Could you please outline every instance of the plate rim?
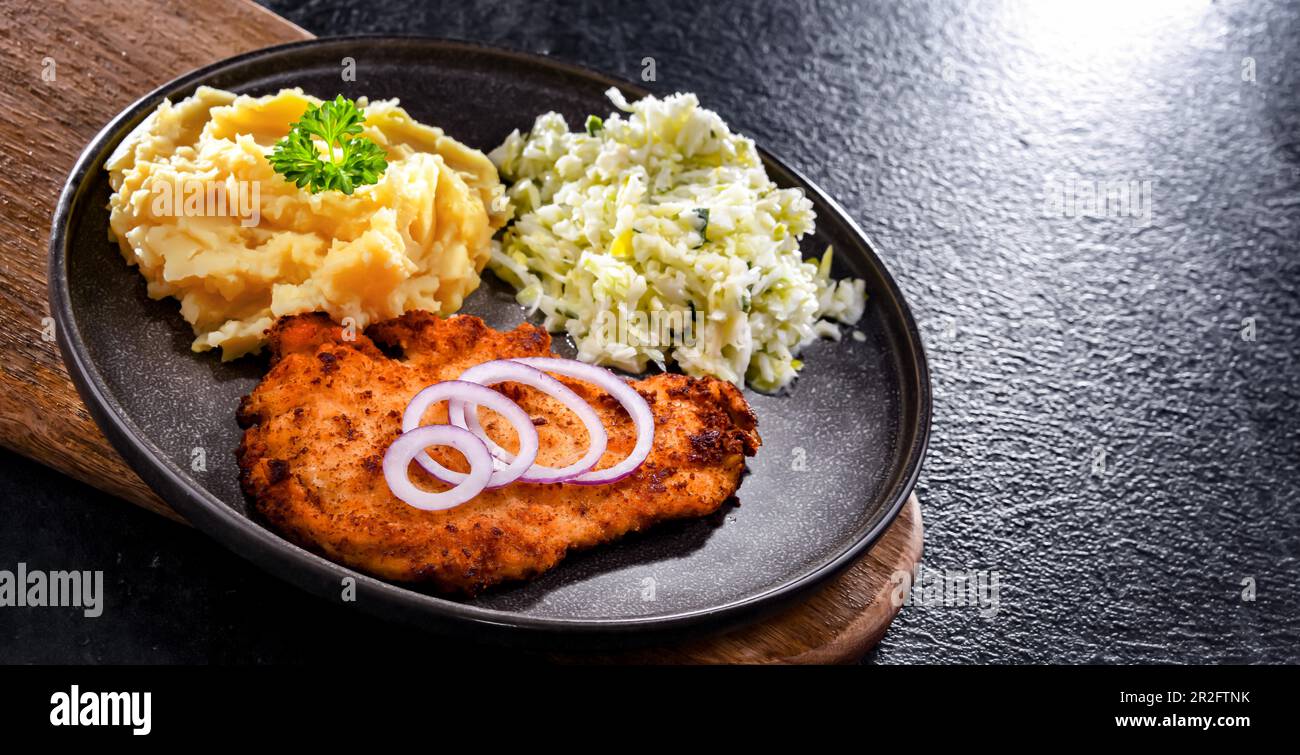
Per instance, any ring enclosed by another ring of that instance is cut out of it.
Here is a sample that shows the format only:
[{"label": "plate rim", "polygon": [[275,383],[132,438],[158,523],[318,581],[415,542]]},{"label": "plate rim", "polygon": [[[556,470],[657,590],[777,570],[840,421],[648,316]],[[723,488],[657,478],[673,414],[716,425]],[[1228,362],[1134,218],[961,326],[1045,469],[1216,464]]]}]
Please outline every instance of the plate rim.
[{"label": "plate rim", "polygon": [[[498,56],[612,86],[638,98],[651,93],[637,84],[585,66],[505,46],[422,35],[360,34],[314,38],[261,48],[222,59],[172,78],[129,104],[91,138],[65,180],[52,219],[47,270],[49,301],[60,352],[81,398],[113,447],[144,481],[191,524],[233,552],[283,580],[324,599],[326,586],[336,596],[340,578],[354,577],[359,599],[350,603],[364,610],[428,627],[431,622],[454,631],[470,628],[511,632],[618,635],[684,629],[734,619],[797,596],[837,574],[869,549],[895,520],[916,485],[928,447],[932,420],[931,379],[922,336],[899,286],[880,257],[878,247],[845,209],[817,184],[759,144],[760,157],[786,173],[837,214],[854,236],[879,274],[887,294],[893,314],[901,318],[908,354],[892,348],[916,373],[911,411],[917,416],[911,442],[902,454],[901,476],[881,518],[839,553],[766,590],[712,607],[644,617],[571,618],[530,616],[507,610],[470,605],[387,582],[329,560],[296,545],[228,505],[201,485],[195,484],[127,417],[89,355],[72,310],[67,269],[71,213],[88,182],[90,169],[102,152],[106,157],[130,128],[171,91],[197,86],[220,71],[307,48],[363,42],[374,45],[413,43]],[[905,414],[910,410],[899,391]]]}]

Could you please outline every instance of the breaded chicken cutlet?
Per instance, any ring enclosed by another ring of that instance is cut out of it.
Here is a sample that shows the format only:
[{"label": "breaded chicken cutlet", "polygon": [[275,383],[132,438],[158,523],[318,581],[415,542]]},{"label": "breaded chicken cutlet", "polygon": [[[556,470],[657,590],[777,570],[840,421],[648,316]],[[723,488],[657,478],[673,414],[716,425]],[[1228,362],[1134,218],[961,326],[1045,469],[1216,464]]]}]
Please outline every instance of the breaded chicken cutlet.
[{"label": "breaded chicken cutlet", "polygon": [[[473,594],[498,583],[533,577],[557,565],[570,551],[608,542],[663,521],[712,514],[738,489],[745,462],[761,445],[754,416],[736,386],[714,379],[663,373],[629,383],[647,400],[656,421],[653,447],[647,460],[629,477],[607,485],[513,483],[481,494],[454,509],[430,512],[407,505],[390,492],[381,467],[386,448],[401,434],[402,412],[415,393],[432,383],[456,379],[465,369],[490,360],[551,355],[549,334],[527,323],[509,332],[495,331],[473,316],[438,317],[414,311],[351,336],[322,313],[281,318],[270,331],[271,370],[239,407],[238,419],[245,432],[238,453],[242,487],[268,522],[291,541],[346,565],[389,580],[427,583],[446,593]],[[542,440],[538,463],[562,466],[585,453],[587,435],[577,417],[548,395],[512,382],[494,386],[529,412]],[[625,459],[635,442],[634,424],[621,405],[595,386],[556,376],[595,408],[610,436],[599,470]],[[481,412],[485,432],[512,451],[513,429],[494,412]],[[449,469],[467,470],[461,455],[437,447],[429,453]],[[412,464],[411,479],[431,491],[442,485]],[[424,423],[446,423],[446,404],[431,408]]]}]

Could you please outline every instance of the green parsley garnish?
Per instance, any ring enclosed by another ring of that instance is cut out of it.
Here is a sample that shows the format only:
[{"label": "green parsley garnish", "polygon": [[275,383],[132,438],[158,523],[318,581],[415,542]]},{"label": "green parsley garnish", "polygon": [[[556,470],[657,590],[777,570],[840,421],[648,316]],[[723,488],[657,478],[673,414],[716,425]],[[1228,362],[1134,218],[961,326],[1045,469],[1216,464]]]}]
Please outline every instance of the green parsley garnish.
[{"label": "green parsley garnish", "polygon": [[585,129],[590,136],[594,136],[603,129],[604,125],[602,119],[594,115],[589,115],[585,122]]},{"label": "green parsley garnish", "polygon": [[[335,99],[310,107],[292,126],[288,136],[276,143],[269,159],[273,169],[300,188],[306,187],[314,193],[335,189],[350,196],[356,187],[376,183],[387,167],[386,154],[379,145],[367,138],[358,136],[363,130],[364,112],[351,100],[339,95]],[[317,143],[317,138],[325,145],[324,155]]]}]

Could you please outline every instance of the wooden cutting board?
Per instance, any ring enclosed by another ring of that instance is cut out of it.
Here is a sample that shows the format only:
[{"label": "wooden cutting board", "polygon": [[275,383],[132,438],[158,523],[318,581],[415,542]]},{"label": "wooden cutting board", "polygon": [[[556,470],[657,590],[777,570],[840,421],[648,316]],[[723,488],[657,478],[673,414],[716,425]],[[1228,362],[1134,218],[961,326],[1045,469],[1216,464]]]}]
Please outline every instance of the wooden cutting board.
[{"label": "wooden cutting board", "polygon": [[[45,274],[50,217],[65,179],[81,149],[113,116],[146,92],[189,70],[252,49],[312,37],[305,30],[246,0],[72,0],[60,3],[0,0],[0,60],[6,84],[0,93],[0,208],[0,237],[7,241],[0,257],[0,444],[107,492],[182,522],[126,465],[95,426],[71,384],[54,341],[48,306]],[[655,662],[844,662],[857,660],[877,642],[898,610],[890,598],[892,573],[913,568],[921,554],[923,526],[915,496],[870,553],[802,603],[760,623],[727,634],[628,654],[565,658],[569,660]]]}]

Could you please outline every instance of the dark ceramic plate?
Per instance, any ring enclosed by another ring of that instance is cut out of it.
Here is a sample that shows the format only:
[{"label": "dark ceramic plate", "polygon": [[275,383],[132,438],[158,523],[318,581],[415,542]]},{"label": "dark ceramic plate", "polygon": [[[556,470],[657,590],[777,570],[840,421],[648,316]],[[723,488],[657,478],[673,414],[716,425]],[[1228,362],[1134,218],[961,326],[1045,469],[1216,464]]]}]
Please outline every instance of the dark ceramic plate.
[{"label": "dark ceramic plate", "polygon": [[[627,637],[744,621],[834,574],[870,546],[898,512],[915,483],[927,442],[930,414],[930,384],[920,338],[906,303],[866,237],[835,203],[799,174],[765,153],[769,173],[781,185],[802,187],[816,204],[818,234],[804,245],[807,255],[835,245],[836,275],[865,278],[870,301],[856,338],[819,342],[806,350],[804,373],[787,396],[769,396],[747,391],[764,443],[737,495],[742,504],[709,519],[675,524],[573,556],[536,581],[500,588],[470,601],[449,600],[358,574],[288,543],[261,523],[239,489],[234,453],[240,437],[234,410],[265,370],[265,360],[250,358],[222,364],[214,353],[190,353],[191,332],[173,300],[151,301],[140,274],[126,266],[106,234],[109,187],[102,164],[120,139],[164,98],[181,99],[203,84],[256,95],[296,85],[320,97],[400,98],[408,112],[480,150],[490,150],[515,128],[527,130],[537,114],[556,109],[576,128],[588,114],[611,111],[603,90],[617,85],[631,98],[645,93],[634,85],[541,57],[466,44],[419,38],[358,37],[315,40],[246,54],[183,76],[143,98],[110,123],[88,146],[70,176],[53,221],[49,278],[52,307],[65,360],[87,406],[114,445],[140,475],[193,524],[268,571],[335,602],[340,600],[342,579],[355,577],[357,607],[435,628],[497,637],[525,630],[536,640],[567,633]],[[507,286],[489,275],[462,308],[499,328],[511,328],[525,318]],[[342,81],[339,62],[347,56],[356,59],[356,82]],[[207,469],[194,470],[200,448]]]}]

